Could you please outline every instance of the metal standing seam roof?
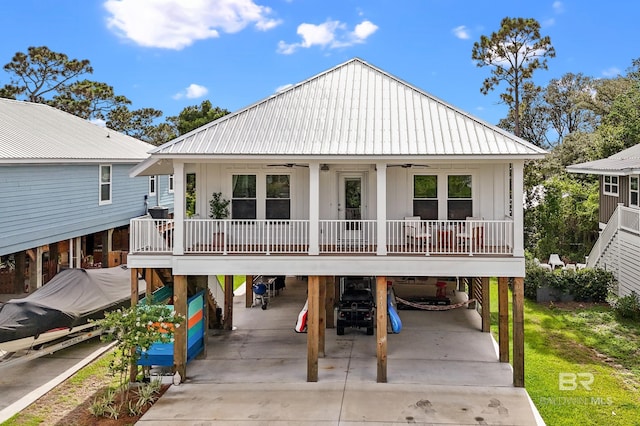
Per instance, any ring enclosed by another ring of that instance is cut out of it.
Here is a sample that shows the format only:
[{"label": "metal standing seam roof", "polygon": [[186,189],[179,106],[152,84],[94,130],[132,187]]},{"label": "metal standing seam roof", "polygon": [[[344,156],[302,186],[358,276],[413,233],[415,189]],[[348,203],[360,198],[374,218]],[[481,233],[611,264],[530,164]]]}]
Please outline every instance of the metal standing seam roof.
[{"label": "metal standing seam roof", "polygon": [[184,154],[236,156],[256,155],[350,156],[463,155],[517,155],[526,158],[538,158],[547,153],[544,150],[497,127],[482,121],[359,59],[354,58],[232,114],[223,117],[175,139],[153,150],[152,154],[170,157]]},{"label": "metal standing seam roof", "polygon": [[0,164],[21,163],[99,162],[119,162],[136,163],[149,157],[149,152],[154,146],[118,132],[100,126],[83,119],[44,104],[33,103],[0,98]]},{"label": "metal standing seam roof", "polygon": [[595,174],[616,174],[623,175],[640,173],[640,144],[638,144],[603,159],[582,163],[576,164],[566,167],[567,171],[576,173]]}]

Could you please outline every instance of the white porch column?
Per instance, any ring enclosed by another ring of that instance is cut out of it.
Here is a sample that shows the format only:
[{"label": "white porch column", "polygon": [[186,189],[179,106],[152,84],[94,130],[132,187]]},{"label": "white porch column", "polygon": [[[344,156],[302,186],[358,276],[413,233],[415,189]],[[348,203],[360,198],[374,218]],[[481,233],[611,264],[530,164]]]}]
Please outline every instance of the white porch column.
[{"label": "white porch column", "polygon": [[173,255],[184,255],[184,229],[185,207],[185,199],[186,191],[184,167],[184,163],[174,161],[173,165],[174,177],[174,230]]},{"label": "white porch column", "polygon": [[377,255],[382,256],[387,255],[386,226],[386,222],[387,218],[386,214],[387,204],[387,199],[386,195],[387,191],[387,177],[386,173],[387,169],[386,163],[376,163],[376,175],[377,179],[376,183],[377,193],[377,205],[376,209],[377,219]]},{"label": "white porch column", "polygon": [[523,172],[524,166],[524,161],[517,161],[512,164],[513,170],[513,209],[514,231],[514,250],[513,255],[519,257],[524,255],[524,229],[523,206],[524,196],[523,192],[524,178]]},{"label": "white porch column", "polygon": [[76,260],[75,262],[76,268],[81,268],[82,266],[83,255],[82,250],[82,237],[76,237],[75,240],[76,248],[75,252]]},{"label": "white porch column", "polygon": [[309,255],[319,255],[319,209],[320,187],[320,182],[319,163],[309,163],[309,242]]},{"label": "white porch column", "polygon": [[38,246],[36,250],[36,288],[38,288],[42,287],[43,283],[43,276],[42,278],[43,270],[43,264],[42,259],[43,253],[44,251],[42,246]]},{"label": "white porch column", "polygon": [[68,259],[68,264],[69,268],[74,268],[74,242],[74,238],[70,238],[68,242],[69,246]]},{"label": "white porch column", "polygon": [[[114,228],[110,228],[112,229],[107,230],[107,248],[106,253],[107,259],[103,259],[103,262],[108,262],[108,253],[110,253],[113,249],[113,236]],[[103,247],[103,256],[105,256],[105,251]]]}]

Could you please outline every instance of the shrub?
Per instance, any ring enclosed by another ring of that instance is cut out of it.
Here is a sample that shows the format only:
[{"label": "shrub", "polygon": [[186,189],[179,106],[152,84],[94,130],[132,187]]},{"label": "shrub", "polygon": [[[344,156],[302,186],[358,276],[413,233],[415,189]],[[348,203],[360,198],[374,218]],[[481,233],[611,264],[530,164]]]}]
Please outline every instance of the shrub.
[{"label": "shrub", "polygon": [[[117,340],[116,348],[109,366],[110,373],[120,376],[118,390],[123,390],[123,401],[129,401],[128,373],[130,368],[137,366],[138,359],[156,342],[165,343],[173,342],[175,329],[185,320],[184,316],[175,313],[169,305],[139,305],[106,313],[104,318],[95,322],[107,332],[101,335],[101,340],[108,341]],[[95,399],[89,411],[96,416],[106,416],[117,419],[121,410],[121,404],[117,403],[112,393],[108,393],[104,398]],[[148,403],[159,387],[159,383],[144,388],[138,400],[144,404]],[[130,414],[139,411],[143,408],[129,403],[128,406]]]},{"label": "shrub", "polygon": [[600,303],[606,301],[610,291],[612,291],[616,283],[614,276],[611,272],[601,269],[596,269],[587,268],[576,271],[570,291],[578,301],[588,301]]},{"label": "shrub", "polygon": [[548,287],[559,291],[566,294],[572,294],[577,301],[599,302],[605,302],[610,292],[616,284],[614,276],[611,272],[601,269],[595,269],[587,268],[576,271],[569,270],[551,271],[544,269],[537,265],[532,261],[527,260],[526,265],[526,274],[524,282],[524,289],[525,297],[532,300],[536,300],[537,294],[537,289],[541,287]]},{"label": "shrub", "polygon": [[626,296],[620,297],[614,300],[611,304],[615,312],[620,318],[633,319],[640,319],[640,299],[636,293],[632,292],[631,294]]},{"label": "shrub", "polygon": [[139,357],[149,349],[155,342],[166,343],[173,342],[174,332],[184,320],[183,316],[175,314],[172,308],[166,305],[139,305],[106,313],[104,319],[97,321],[100,326],[108,332],[100,336],[103,341],[117,341],[115,356],[109,367],[112,373],[120,375],[120,386],[124,385],[127,379],[129,368],[136,365]]}]

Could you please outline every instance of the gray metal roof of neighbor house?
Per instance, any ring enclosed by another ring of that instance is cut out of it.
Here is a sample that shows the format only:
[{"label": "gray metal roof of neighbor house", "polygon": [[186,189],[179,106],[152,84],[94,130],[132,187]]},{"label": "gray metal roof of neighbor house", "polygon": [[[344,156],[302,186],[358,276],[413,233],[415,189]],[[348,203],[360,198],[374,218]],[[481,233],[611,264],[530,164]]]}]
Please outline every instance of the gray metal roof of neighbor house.
[{"label": "gray metal roof of neighbor house", "polygon": [[606,158],[588,162],[571,165],[566,167],[567,171],[575,173],[594,174],[602,174],[621,175],[636,174],[640,173],[640,143]]},{"label": "gray metal roof of neighbor house", "polygon": [[470,115],[358,58],[354,58],[232,114],[220,118],[153,150],[154,156],[170,158],[191,155],[223,158],[277,156],[297,156],[311,158],[350,156],[366,158],[379,157],[425,156],[425,158],[447,156],[511,156],[515,158],[540,158],[546,153],[543,149]]},{"label": "gray metal roof of neighbor house", "polygon": [[154,146],[118,132],[99,126],[88,121],[44,104],[33,103],[0,98],[0,164],[95,162],[136,163],[149,157],[148,153]]}]

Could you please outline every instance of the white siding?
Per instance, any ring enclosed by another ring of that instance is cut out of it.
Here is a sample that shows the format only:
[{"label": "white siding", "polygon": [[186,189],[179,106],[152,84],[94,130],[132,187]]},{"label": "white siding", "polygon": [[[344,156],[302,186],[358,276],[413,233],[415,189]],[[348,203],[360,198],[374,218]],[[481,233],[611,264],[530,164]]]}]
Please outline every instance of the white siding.
[{"label": "white siding", "polygon": [[640,236],[619,230],[605,249],[596,266],[597,267],[612,271],[618,282],[617,296],[623,296],[629,295],[632,291],[640,295]]},{"label": "white siding", "polygon": [[618,296],[624,296],[628,295],[633,291],[640,296],[640,236],[620,231],[619,232],[619,244],[620,250],[618,280]]},{"label": "white siding", "polygon": [[[470,164],[442,164],[427,168],[413,168],[391,167],[387,169],[387,219],[400,219],[413,214],[413,176],[421,174],[437,175],[439,184],[440,219],[446,219],[446,183],[448,174],[472,174],[473,181],[474,216],[480,216],[486,219],[502,220],[507,213],[508,203],[506,202],[507,184],[504,179],[508,169],[508,164]],[[226,198],[231,199],[231,179],[233,174],[257,174],[258,194],[257,214],[258,218],[264,218],[264,182],[266,174],[291,174],[291,219],[307,219],[309,215],[309,170],[305,167],[284,168],[253,164],[206,164],[198,165],[192,164],[185,168],[187,172],[197,171],[197,180],[198,212],[201,218],[208,218],[208,202],[213,192],[221,191]],[[330,171],[320,171],[320,210],[319,214],[321,219],[339,219],[338,209],[340,189],[343,176],[354,176],[359,175],[363,177],[363,219],[373,219],[377,218],[376,205],[376,174],[374,166],[369,164],[338,165],[330,164]]]}]

